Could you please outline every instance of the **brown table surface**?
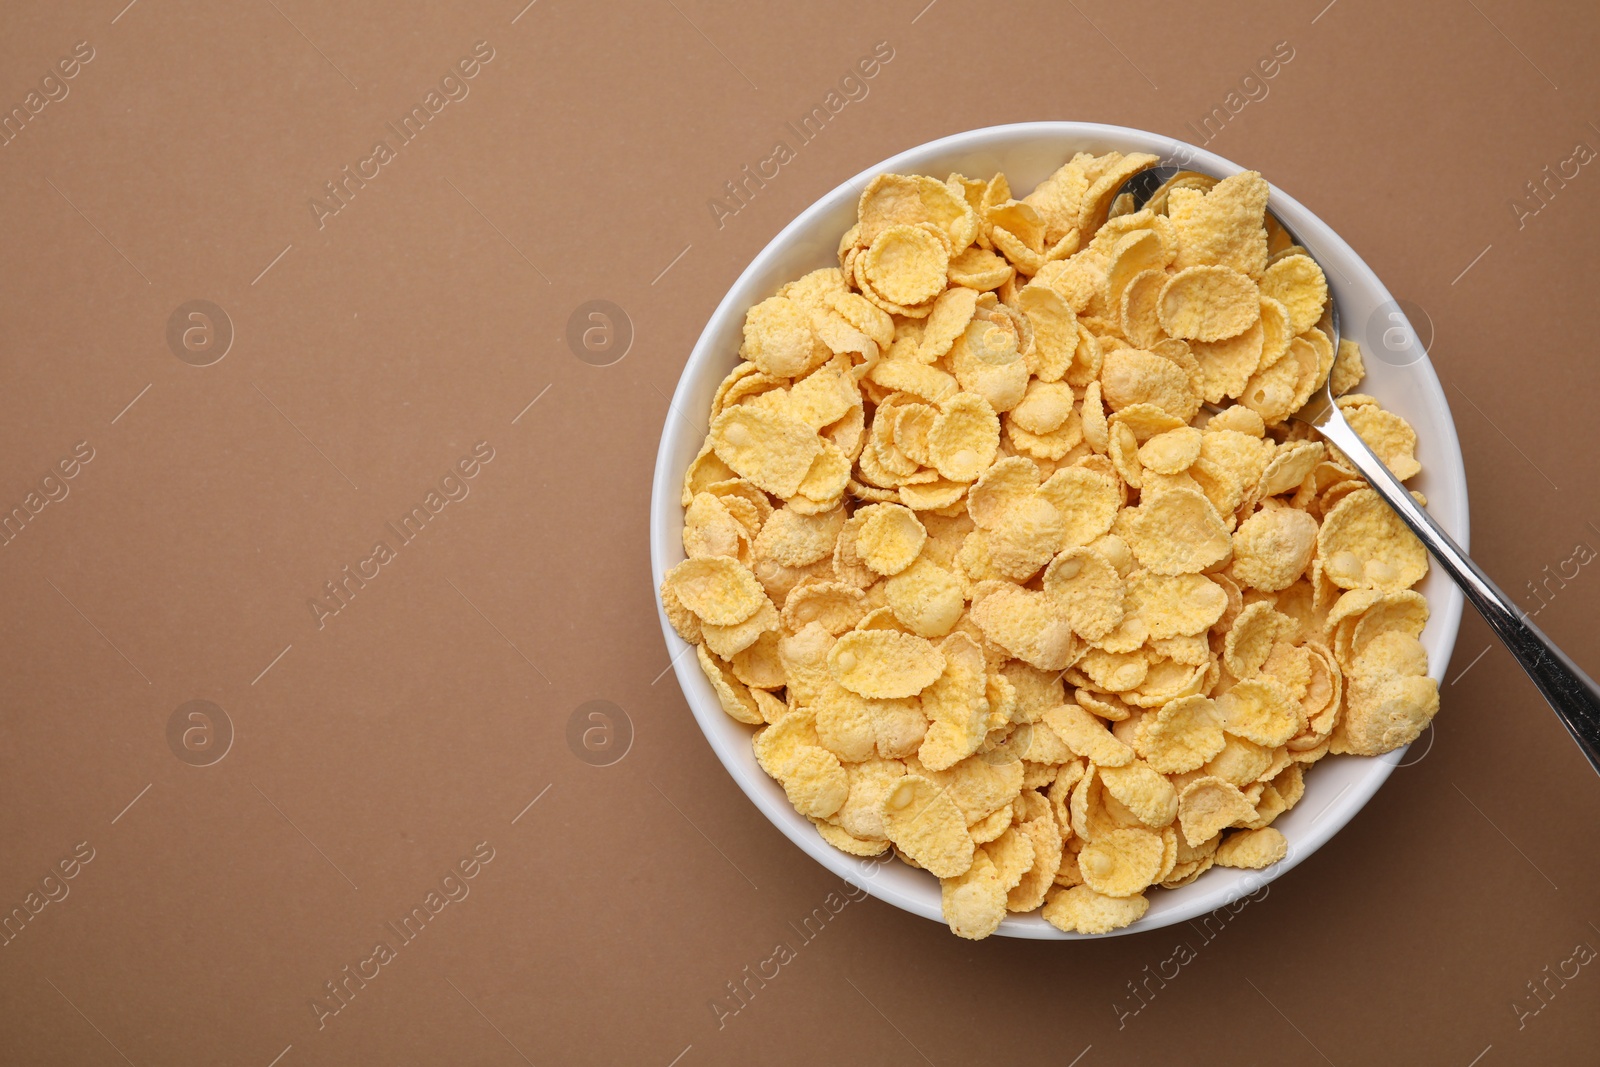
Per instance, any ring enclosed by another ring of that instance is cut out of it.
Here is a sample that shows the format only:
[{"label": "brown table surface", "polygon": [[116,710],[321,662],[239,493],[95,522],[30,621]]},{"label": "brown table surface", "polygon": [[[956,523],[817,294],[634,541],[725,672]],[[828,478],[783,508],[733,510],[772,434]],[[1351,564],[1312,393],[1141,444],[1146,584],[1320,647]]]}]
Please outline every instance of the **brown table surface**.
[{"label": "brown table surface", "polygon": [[[31,1064],[351,1064],[1156,1062],[1513,1064],[1593,1062],[1600,1026],[1595,775],[1479,619],[1463,622],[1438,726],[1343,834],[1229,920],[1092,943],[962,942],[934,924],[869,899],[804,932],[801,922],[841,887],[748,804],[703,741],[670,674],[649,583],[646,519],[657,438],[687,352],[723,291],[782,224],[843,178],[905,147],[970,127],[1033,119],[1095,119],[1200,140],[1257,168],[1337,228],[1430,327],[1471,476],[1474,555],[1530,609],[1549,602],[1537,620],[1581,662],[1600,667],[1597,475],[1594,310],[1600,188],[1595,9],[1543,0],[1000,4],[910,0],[881,5],[479,0],[441,4],[105,2],[11,5],[0,40],[0,107],[19,108],[1,149],[0,508],[36,509],[0,549],[0,907],[13,917],[0,950],[0,1061]],[[893,57],[735,214],[707,206],[876,49]],[[575,357],[568,320],[589,300],[613,301],[634,333],[626,358]],[[611,703],[612,754],[581,759],[568,727],[589,700]],[[433,492],[448,506],[407,542],[390,530]],[[794,956],[764,985],[748,978],[782,943]],[[1267,80],[1245,80],[1274,51],[1293,55]],[[393,129],[420,104],[410,141]]]}]

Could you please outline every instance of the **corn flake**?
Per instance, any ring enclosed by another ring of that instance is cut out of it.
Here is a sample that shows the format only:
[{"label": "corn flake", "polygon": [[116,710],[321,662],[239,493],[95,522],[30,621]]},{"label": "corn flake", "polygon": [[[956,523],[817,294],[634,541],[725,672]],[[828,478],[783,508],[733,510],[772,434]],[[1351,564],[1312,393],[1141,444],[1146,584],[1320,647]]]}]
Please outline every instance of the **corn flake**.
[{"label": "corn flake", "polygon": [[1044,918],[1064,933],[1103,934],[1128,926],[1143,916],[1149,905],[1147,898],[1138,893],[1124,898],[1108,897],[1094,891],[1086,885],[1077,885],[1070,888],[1052,890],[1041,913]]},{"label": "corn flake", "polygon": [[1162,328],[1172,337],[1214,343],[1241,334],[1260,319],[1260,291],[1249,277],[1230,267],[1220,266],[1193,266],[1182,269],[1170,277],[1160,295],[1156,308]]},{"label": "corn flake", "polygon": [[828,654],[829,667],[836,681],[845,688],[861,696],[878,698],[914,697],[940,676],[945,666],[943,655],[925,639],[893,630],[875,629],[852,631],[839,639]]},{"label": "corn flake", "polygon": [[1282,860],[1287,856],[1288,846],[1287,840],[1280,831],[1268,827],[1248,830],[1228,836],[1216,850],[1216,862],[1217,866],[1251,869],[1263,869]]},{"label": "corn flake", "polygon": [[1191,847],[1199,845],[1236,821],[1254,816],[1254,805],[1235,784],[1213,776],[1205,776],[1192,781],[1180,792],[1178,818],[1185,839]]},{"label": "corn flake", "polygon": [[713,556],[686,560],[668,571],[664,583],[683,606],[705,623],[726,626],[743,622],[756,614],[763,604],[770,604],[763,589],[751,571],[736,559],[723,556]]},{"label": "corn flake", "polygon": [[1428,564],[1426,550],[1388,505],[1372,489],[1358,489],[1347,494],[1327,514],[1318,533],[1317,554],[1323,563],[1323,573],[1333,584],[1346,589],[1371,588],[1390,591],[1405,589],[1420,581],[1426,572]]},{"label": "corn flake", "polygon": [[974,859],[975,847],[960,809],[946,792],[924,776],[908,774],[900,778],[887,790],[881,803],[886,836],[894,845],[921,866],[940,878],[955,878],[968,870]]},{"label": "corn flake", "polygon": [[1327,284],[1321,268],[1307,255],[1297,254],[1280,259],[1267,268],[1261,279],[1261,295],[1282,303],[1288,315],[1288,334],[1292,336],[1304,333],[1319,321],[1328,298]]},{"label": "corn flake", "polygon": [[1215,702],[1206,696],[1194,695],[1173,700],[1140,717],[1132,746],[1149,766],[1165,774],[1181,774],[1198,769],[1222,751],[1225,741]]},{"label": "corn flake", "polygon": [[1200,572],[1222,561],[1231,549],[1231,538],[1216,509],[1205,496],[1192,490],[1181,489],[1159,494],[1135,507],[1127,509],[1119,517],[1120,533],[1142,565],[1159,574],[1171,575]]}]

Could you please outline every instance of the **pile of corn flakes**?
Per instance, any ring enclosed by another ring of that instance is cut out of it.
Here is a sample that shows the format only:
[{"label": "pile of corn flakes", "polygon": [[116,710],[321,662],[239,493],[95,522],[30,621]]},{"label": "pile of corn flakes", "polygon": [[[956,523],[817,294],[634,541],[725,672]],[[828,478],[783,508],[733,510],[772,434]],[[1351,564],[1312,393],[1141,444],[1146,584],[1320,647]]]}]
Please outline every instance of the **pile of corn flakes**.
[{"label": "pile of corn flakes", "polygon": [[728,716],[753,726],[755,756],[827,842],[856,857],[894,853],[941,879],[944,917],[958,936],[983,939],[1009,914],[1036,910],[1061,930],[1104,934],[1143,916],[1149,888],[1186,886],[1212,866],[1265,868],[1286,856],[1287,840],[1270,824],[1302,798],[1304,769],[1330,752],[1376,755],[1414,740],[1439,707],[1423,647],[1425,550],[1346,460],[1303,425],[1286,421],[1330,375],[1346,417],[1402,480],[1418,473],[1413,428],[1353,388],[1364,374],[1359,348],[1318,328],[1329,293],[1320,267],[1264,213],[1270,188],[1258,174],[1170,183],[1137,212],[1116,190],[1155,157],[1080,154],[1019,200],[1005,179],[881,174],[865,190],[834,267],[810,272],[748,310],[738,365],[716,391],[707,441],[683,481],[685,561],[669,570],[660,592],[667,617],[697,655]]}]

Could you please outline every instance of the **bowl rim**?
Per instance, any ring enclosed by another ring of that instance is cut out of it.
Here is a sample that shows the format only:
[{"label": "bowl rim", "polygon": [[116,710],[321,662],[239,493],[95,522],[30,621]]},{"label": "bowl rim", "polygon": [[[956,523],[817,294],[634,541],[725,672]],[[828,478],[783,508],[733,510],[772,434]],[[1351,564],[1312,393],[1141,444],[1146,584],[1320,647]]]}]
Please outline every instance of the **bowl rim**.
[{"label": "bowl rim", "polygon": [[[957,151],[1002,150],[1029,142],[1060,142],[1062,162],[1094,143],[1125,152],[1144,151],[1224,177],[1248,169],[1202,148],[1158,133],[1108,124],[1068,121],[1042,121],[998,125],[963,131],[908,148],[851,176],[817,199],[780,230],[744,268],[708,318],[684,366],[664,420],[653,476],[650,515],[652,594],[673,671],[702,733],[735,783],[777,829],[825,869],[887,903],[944,925],[936,882],[916,893],[878,879],[882,866],[895,858],[892,850],[872,859],[851,856],[826,843],[808,820],[789,805],[780,787],[758,771],[759,781],[751,779],[750,732],[724,714],[688,645],[671,627],[657,592],[667,569],[682,557],[681,469],[673,469],[674,420],[696,385],[726,358],[715,340],[730,316],[739,316],[770,292],[756,290],[756,280],[823,216],[857,200],[868,182],[879,173],[928,173],[938,158]],[[1158,929],[1204,915],[1256,894],[1311,855],[1353,819],[1402,760],[1409,746],[1379,757],[1332,756],[1332,760],[1364,760],[1366,770],[1325,805],[1304,832],[1295,834],[1285,859],[1262,871],[1211,870],[1235,877],[1212,880],[1209,891],[1108,934],[1090,935],[1058,931],[1035,912],[1007,916],[996,933],[1003,936],[1051,940],[1097,939]],[[1429,439],[1430,450],[1438,450],[1427,475],[1449,484],[1444,502],[1429,504],[1430,514],[1468,551],[1469,509],[1463,457],[1447,397],[1425,351],[1414,365],[1426,403],[1440,407],[1442,428]],[[1274,184],[1271,188],[1273,210],[1325,264],[1331,256],[1350,261],[1364,286],[1391,303],[1394,297],[1368,264],[1331,227]],[[1431,590],[1428,630],[1437,632],[1438,655],[1429,654],[1429,674],[1441,683],[1452,654],[1465,601],[1460,589],[1447,579],[1441,590]],[[1327,279],[1335,297],[1355,286],[1340,274]]]}]

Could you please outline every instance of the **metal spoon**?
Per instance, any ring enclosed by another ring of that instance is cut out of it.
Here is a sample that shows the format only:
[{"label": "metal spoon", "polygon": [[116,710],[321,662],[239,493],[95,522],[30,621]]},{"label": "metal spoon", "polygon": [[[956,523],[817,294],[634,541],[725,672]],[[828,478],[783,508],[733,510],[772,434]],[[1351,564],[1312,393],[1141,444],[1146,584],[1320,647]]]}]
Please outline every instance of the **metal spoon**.
[{"label": "metal spoon", "polygon": [[[1348,423],[1333,396],[1331,383],[1326,382],[1292,418],[1313,428],[1345,455],[1378,494],[1391,507],[1462,590],[1534,682],[1594,768],[1600,774],[1600,687],[1563,653],[1484,573],[1426,512]],[[1124,184],[1113,201],[1113,211],[1138,209],[1153,201],[1163,207],[1166,192],[1176,185],[1205,187],[1217,178],[1171,165],[1143,171]],[[1321,325],[1337,351],[1339,340],[1337,304],[1331,292]],[[1270,211],[1266,215],[1268,228],[1279,227],[1296,246],[1300,242]]]}]

